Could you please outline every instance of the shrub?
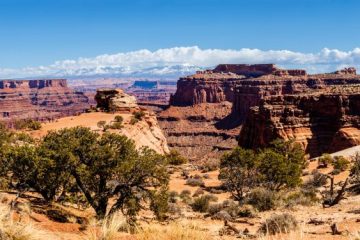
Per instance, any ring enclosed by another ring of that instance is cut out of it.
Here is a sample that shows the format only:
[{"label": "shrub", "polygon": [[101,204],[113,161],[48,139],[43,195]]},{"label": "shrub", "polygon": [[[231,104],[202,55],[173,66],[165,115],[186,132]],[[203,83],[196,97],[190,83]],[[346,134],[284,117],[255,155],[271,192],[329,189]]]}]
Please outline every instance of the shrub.
[{"label": "shrub", "polygon": [[237,215],[240,217],[244,217],[251,218],[255,217],[254,209],[250,206],[245,206],[241,207],[238,211]]},{"label": "shrub", "polygon": [[341,156],[336,156],[335,158],[334,156],[333,166],[335,170],[337,170],[344,171],[348,169],[350,163],[345,157]]},{"label": "shrub", "polygon": [[180,193],[180,197],[182,198],[186,196],[190,196],[191,195],[191,191],[186,189],[184,190]]},{"label": "shrub", "polygon": [[297,229],[298,225],[298,223],[294,216],[291,215],[287,213],[283,213],[285,214],[274,215],[267,219],[266,220],[261,226],[259,230],[259,232],[263,233],[264,234],[274,235],[280,233],[288,233],[292,231]]},{"label": "shrub", "polygon": [[133,125],[135,125],[139,120],[134,117],[133,116],[130,120],[130,124]]},{"label": "shrub", "polygon": [[353,165],[350,171],[350,174],[352,182],[356,185],[360,187],[360,153],[356,153],[356,154],[353,158]]},{"label": "shrub", "polygon": [[197,186],[204,187],[205,185],[204,181],[200,178],[189,178],[188,180],[187,178],[186,185],[194,186]]},{"label": "shrub", "polygon": [[327,168],[329,164],[331,164],[333,161],[333,159],[331,155],[326,153],[322,154],[322,156],[318,158],[318,168]]},{"label": "shrub", "polygon": [[98,121],[97,123],[97,127],[104,130],[106,125],[106,121]]},{"label": "shrub", "polygon": [[224,207],[222,203],[216,203],[214,204],[210,204],[207,211],[210,215],[214,215],[222,210],[223,210]]},{"label": "shrub", "polygon": [[277,205],[279,200],[277,195],[274,191],[263,188],[257,188],[253,190],[246,196],[247,197],[245,201],[259,211],[265,211],[273,209],[275,209]]},{"label": "shrub", "polygon": [[218,159],[210,158],[211,159],[207,159],[201,166],[202,172],[206,172],[213,171],[217,170],[220,166],[220,161]]},{"label": "shrub", "polygon": [[315,170],[314,172],[313,170],[311,177],[305,184],[305,186],[308,186],[319,187],[323,186],[327,184],[327,181],[328,177],[324,174],[320,173],[319,171]]},{"label": "shrub", "polygon": [[179,196],[179,195],[176,191],[173,191],[169,192],[169,201],[172,203],[176,203]]},{"label": "shrub", "polygon": [[121,123],[123,122],[123,117],[121,115],[116,115],[118,116],[115,116],[114,120],[116,121],[114,122]]},{"label": "shrub", "polygon": [[109,128],[114,129],[122,129],[123,127],[122,123],[120,122],[116,122],[112,123],[109,127]]},{"label": "shrub", "polygon": [[27,125],[27,128],[31,130],[38,130],[42,128],[40,127],[42,127],[40,122],[32,120],[33,121],[29,121]]},{"label": "shrub", "polygon": [[306,189],[307,190],[298,191],[290,193],[284,200],[285,203],[287,207],[292,207],[298,205],[306,206],[310,206],[317,202],[319,200],[316,195],[316,192]]},{"label": "shrub", "polygon": [[174,150],[171,150],[170,153],[166,154],[166,158],[167,158],[169,164],[174,165],[181,165],[187,163],[188,161],[185,157],[181,156],[181,155],[178,151]]},{"label": "shrub", "polygon": [[137,111],[133,113],[134,118],[140,121],[141,121],[144,116],[145,116],[145,112],[143,111]]},{"label": "shrub", "polygon": [[194,211],[201,212],[207,212],[210,204],[210,202],[216,200],[210,195],[202,195],[202,196],[195,198],[191,206]]},{"label": "shrub", "polygon": [[37,121],[30,119],[20,119],[15,121],[14,124],[15,129],[20,130],[26,129],[33,130],[37,130],[41,129],[41,123]]},{"label": "shrub", "polygon": [[180,193],[180,197],[184,203],[189,204],[191,201],[191,192],[188,190],[184,190]]}]

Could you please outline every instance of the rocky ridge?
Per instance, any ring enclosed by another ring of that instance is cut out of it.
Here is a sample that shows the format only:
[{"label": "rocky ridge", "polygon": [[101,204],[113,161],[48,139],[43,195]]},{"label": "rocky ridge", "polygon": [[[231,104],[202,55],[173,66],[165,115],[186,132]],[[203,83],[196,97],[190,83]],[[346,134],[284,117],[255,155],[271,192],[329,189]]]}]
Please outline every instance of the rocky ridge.
[{"label": "rocky ridge", "polygon": [[0,121],[11,122],[17,119],[32,119],[40,121],[44,121],[51,120],[66,116],[74,115],[83,112],[90,107],[89,98],[80,92],[77,92],[68,87],[66,79],[45,79],[41,80],[0,80]]},{"label": "rocky ridge", "polygon": [[[356,145],[360,143],[360,77],[354,68],[348,68],[327,74],[307,74],[305,70],[290,70],[280,69],[272,64],[247,65],[243,64],[221,64],[213,70],[199,71],[192,75],[178,80],[176,93],[171,97],[169,109],[160,114],[160,123],[169,138],[169,145],[181,149],[192,149],[195,157],[204,156],[208,153],[202,149],[198,148],[199,142],[197,137],[192,137],[182,141],[189,132],[194,132],[203,136],[203,141],[211,144],[214,133],[220,131],[224,134],[237,131],[236,136],[232,134],[232,140],[238,137],[240,146],[252,148],[263,147],[275,138],[292,139],[302,144],[305,150],[313,156],[326,152],[332,152]],[[226,113],[209,121],[209,109],[221,109]],[[193,117],[196,109],[203,105],[210,106],[198,115],[206,115],[207,117]],[[227,142],[227,138],[223,137],[223,144],[229,148],[235,146],[234,141]],[[220,107],[224,102],[231,106],[226,108]],[[181,118],[176,118],[176,115],[186,115]],[[170,137],[177,135],[177,140]],[[210,151],[214,151],[214,146]]]}]

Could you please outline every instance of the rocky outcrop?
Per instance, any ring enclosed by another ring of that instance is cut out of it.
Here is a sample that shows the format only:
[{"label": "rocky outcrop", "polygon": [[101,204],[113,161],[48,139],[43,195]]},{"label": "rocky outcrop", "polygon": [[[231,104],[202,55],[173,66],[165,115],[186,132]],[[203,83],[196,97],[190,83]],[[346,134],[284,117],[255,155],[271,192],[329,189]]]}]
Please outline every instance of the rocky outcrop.
[{"label": "rocky outcrop", "polygon": [[[315,156],[325,152],[334,152],[360,143],[360,105],[359,101],[360,89],[360,77],[354,68],[348,68],[327,74],[307,74],[305,70],[296,69],[292,70],[279,69],[273,64],[246,65],[242,64],[223,64],[218,66],[213,70],[199,71],[193,75],[182,78],[177,82],[178,88],[170,102],[170,109],[177,107],[176,112],[183,112],[187,116],[177,119],[174,114],[168,114],[167,118],[173,120],[165,124],[174,126],[179,125],[174,130],[178,136],[181,136],[181,126],[187,121],[188,128],[204,133],[222,131],[226,133],[239,129],[239,142],[241,146],[252,148],[263,147],[276,138],[293,139],[301,144],[310,155]],[[207,118],[189,118],[192,113],[188,108],[198,109],[201,104],[217,109],[223,102],[230,102],[230,110],[220,118],[210,122]],[[197,152],[198,138],[193,140],[189,139],[181,145],[195,146],[193,151]],[[205,137],[201,140],[211,144],[211,137]],[[177,144],[176,139],[169,140],[170,146]],[[169,127],[165,127],[165,132],[175,135],[169,131]],[[170,113],[171,109],[164,112]],[[230,143],[227,147],[233,147]],[[226,118],[226,125],[223,124]]]},{"label": "rocky outcrop", "polygon": [[137,104],[136,99],[135,97],[125,93],[122,89],[98,89],[96,95],[95,94],[95,99],[97,103],[97,107],[103,110],[107,111],[116,112],[123,111],[127,112],[131,111],[135,111],[139,110],[139,106]]},{"label": "rocky outcrop", "polygon": [[[135,97],[125,93],[122,89],[98,89],[95,98],[97,102],[97,107],[107,112],[111,112],[117,115],[121,115],[124,119],[122,129],[113,130],[115,129],[110,130],[124,135],[133,140],[138,148],[143,147],[148,147],[162,154],[169,152],[167,141],[158,123],[156,116],[152,111],[148,111],[137,104]],[[144,116],[139,120],[134,123],[130,123],[133,117],[132,113],[139,111],[142,112]]]},{"label": "rocky outcrop", "polygon": [[74,91],[67,86],[67,81],[64,79],[49,79],[45,80],[0,80],[0,121],[12,122],[13,120],[20,119],[32,119],[42,121],[51,120],[62,117],[77,114],[83,112],[90,107],[89,98],[82,93]]}]

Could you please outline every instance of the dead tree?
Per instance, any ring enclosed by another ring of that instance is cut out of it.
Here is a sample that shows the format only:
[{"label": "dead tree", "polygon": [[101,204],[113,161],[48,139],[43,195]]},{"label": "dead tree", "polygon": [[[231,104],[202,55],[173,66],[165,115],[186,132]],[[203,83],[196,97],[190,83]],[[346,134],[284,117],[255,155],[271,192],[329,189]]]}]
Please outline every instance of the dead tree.
[{"label": "dead tree", "polygon": [[345,191],[348,184],[349,178],[346,179],[342,186],[340,190],[335,194],[334,189],[334,177],[328,175],[328,178],[330,178],[330,189],[328,197],[326,194],[322,194],[323,198],[324,199],[322,204],[324,208],[327,207],[331,207],[337,204],[343,199],[344,199]]}]

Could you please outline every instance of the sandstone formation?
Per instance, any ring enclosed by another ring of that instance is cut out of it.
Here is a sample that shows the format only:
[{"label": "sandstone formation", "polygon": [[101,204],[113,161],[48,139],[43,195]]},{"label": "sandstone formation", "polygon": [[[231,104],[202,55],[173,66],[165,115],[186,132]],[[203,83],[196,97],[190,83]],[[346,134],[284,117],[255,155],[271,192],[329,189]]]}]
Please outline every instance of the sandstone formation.
[{"label": "sandstone formation", "polygon": [[[211,144],[212,135],[216,132],[221,131],[226,134],[238,130],[239,144],[245,147],[254,148],[266,146],[269,142],[276,138],[293,139],[302,144],[305,150],[313,156],[326,152],[334,152],[360,143],[360,77],[354,68],[348,68],[327,74],[307,74],[305,70],[288,70],[280,69],[272,64],[247,65],[243,64],[221,64],[213,70],[199,71],[194,75],[182,78],[177,83],[177,90],[170,100],[170,108],[161,114],[161,124],[169,138],[169,145],[180,148],[189,148],[198,153],[196,157],[205,155],[204,151],[198,150],[199,142],[197,138],[189,138],[183,142],[184,126],[189,125],[187,132],[191,132],[192,127],[196,133],[201,132],[205,142]],[[204,105],[209,106],[201,115],[208,115],[209,109],[221,109],[220,104],[229,103],[231,107],[224,108],[226,113],[221,117],[217,116],[210,121],[205,117],[191,117],[199,107]],[[178,134],[181,143],[170,137]],[[175,112],[179,115],[186,115],[177,119]],[[234,147],[230,143],[226,147]]]},{"label": "sandstone formation", "polygon": [[[155,113],[148,111],[144,108],[138,105],[135,97],[125,93],[122,89],[98,89],[95,98],[97,102],[97,107],[106,111],[109,111],[116,115],[121,115],[124,119],[124,127],[116,130],[113,129],[108,131],[114,131],[124,135],[133,140],[137,147],[148,147],[162,154],[169,152],[167,141],[158,123]],[[130,123],[132,117],[132,113],[138,112],[141,111],[144,113],[144,117],[139,121],[134,124]]]},{"label": "sandstone formation", "polygon": [[114,112],[115,111],[125,111],[125,112],[133,110],[139,110],[135,97],[127,94],[121,89],[98,89],[96,95],[95,94],[95,99],[97,103],[97,107],[103,110],[108,111]]},{"label": "sandstone formation", "polygon": [[67,81],[64,79],[49,79],[45,80],[0,80],[0,121],[12,122],[13,120],[20,119],[28,119],[28,118],[41,121],[51,120],[62,117],[77,114],[83,112],[90,107],[89,98],[82,93],[74,91],[67,86]]}]

